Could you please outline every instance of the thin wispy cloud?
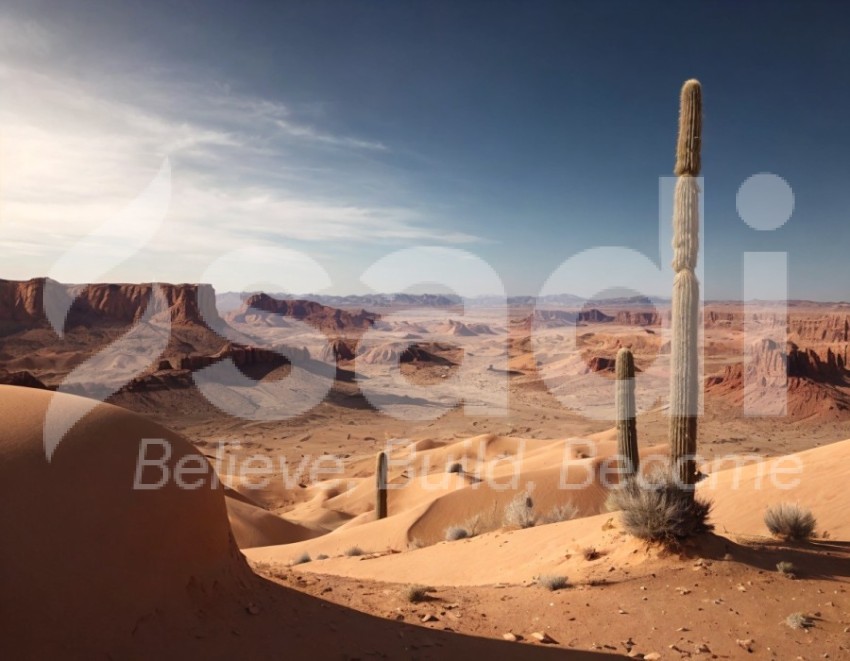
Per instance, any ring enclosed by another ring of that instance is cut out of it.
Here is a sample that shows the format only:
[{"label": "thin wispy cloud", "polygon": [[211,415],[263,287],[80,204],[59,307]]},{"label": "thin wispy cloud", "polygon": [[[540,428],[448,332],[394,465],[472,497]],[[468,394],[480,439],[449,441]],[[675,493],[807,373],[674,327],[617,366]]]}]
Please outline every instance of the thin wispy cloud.
[{"label": "thin wispy cloud", "polygon": [[[83,81],[60,65],[70,36],[48,32],[42,25],[1,17],[0,42],[5,56],[0,68],[3,185],[0,212],[0,248],[4,253],[4,277],[28,277],[45,273],[68,246],[116,215],[148,185],[167,155],[173,164],[172,203],[166,223],[140,255],[151,277],[198,278],[207,264],[229,249],[265,243],[286,246],[293,242],[320,245],[423,242],[468,244],[477,238],[451,229],[423,209],[398,202],[406,197],[404,187],[379,157],[393,150],[378,139],[335,132],[318,125],[315,117],[302,119],[283,102],[233,92],[228,84],[181,79],[171,72],[128,68],[128,75],[118,80],[112,73],[99,76],[95,62]],[[138,264],[113,274],[120,279],[143,273]],[[369,184],[370,177],[381,181],[380,186]],[[185,257],[175,266],[176,254]]]}]

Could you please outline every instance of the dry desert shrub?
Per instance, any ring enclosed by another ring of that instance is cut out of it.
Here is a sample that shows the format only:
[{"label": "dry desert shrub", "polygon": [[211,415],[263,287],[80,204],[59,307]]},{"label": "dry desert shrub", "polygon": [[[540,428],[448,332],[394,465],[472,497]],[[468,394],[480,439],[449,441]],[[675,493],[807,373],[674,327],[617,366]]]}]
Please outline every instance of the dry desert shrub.
[{"label": "dry desert shrub", "polygon": [[505,525],[510,527],[525,528],[533,527],[537,520],[534,511],[534,503],[529,493],[525,492],[514,497],[504,510],[503,520]]},{"label": "dry desert shrub", "polygon": [[582,550],[582,555],[586,561],[592,561],[597,559],[601,557],[601,553],[594,547],[587,547]]},{"label": "dry desert shrub", "polygon": [[297,565],[311,562],[312,559],[309,553],[305,552],[292,561],[292,565]]},{"label": "dry desert shrub", "polygon": [[767,509],[765,514],[764,521],[768,529],[774,536],[788,541],[808,539],[813,536],[816,525],[816,519],[810,511],[797,504],[782,503]]},{"label": "dry desert shrub", "polygon": [[568,587],[568,581],[566,576],[558,575],[540,575],[537,580],[538,585],[550,591],[555,591]]},{"label": "dry desert shrub", "polygon": [[796,574],[796,568],[792,562],[784,561],[780,561],[776,566],[778,572],[786,576],[793,578]]},{"label": "dry desert shrub", "polygon": [[807,629],[814,625],[811,619],[802,613],[797,612],[789,615],[786,619],[786,625],[793,629]]},{"label": "dry desert shrub", "polygon": [[353,557],[360,556],[364,555],[364,551],[358,546],[353,546],[345,550],[344,554],[349,557]]},{"label": "dry desert shrub", "polygon": [[659,469],[647,475],[628,480],[610,493],[609,508],[621,511],[621,522],[627,533],[649,542],[675,545],[682,540],[710,531],[714,527],[707,522],[711,508],[710,502],[695,497],[681,488],[675,476],[665,469]]},{"label": "dry desert shrub", "polygon": [[578,508],[573,504],[568,502],[556,506],[548,513],[541,518],[540,523],[545,524],[557,523],[560,522],[574,519],[578,514]]},{"label": "dry desert shrub", "polygon": [[428,592],[432,590],[433,588],[420,585],[410,585],[404,589],[404,596],[407,601],[411,603],[418,603],[428,599]]},{"label": "dry desert shrub", "polygon": [[446,541],[455,541],[468,538],[471,536],[470,531],[463,527],[459,526],[451,526],[445,530],[445,537]]}]

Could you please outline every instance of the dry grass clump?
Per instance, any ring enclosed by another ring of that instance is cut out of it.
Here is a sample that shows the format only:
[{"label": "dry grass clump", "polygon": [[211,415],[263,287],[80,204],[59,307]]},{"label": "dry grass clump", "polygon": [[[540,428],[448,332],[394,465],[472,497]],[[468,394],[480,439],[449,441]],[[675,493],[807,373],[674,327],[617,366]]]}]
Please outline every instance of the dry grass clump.
[{"label": "dry grass clump", "polygon": [[550,524],[575,519],[578,514],[578,508],[572,503],[567,502],[556,506],[540,519],[540,523],[545,524]]},{"label": "dry grass clump", "polygon": [[772,535],[787,541],[808,539],[813,536],[816,525],[816,520],[812,513],[798,504],[782,503],[767,509],[764,518],[765,524]]},{"label": "dry grass clump", "polygon": [[420,585],[410,585],[405,588],[404,592],[404,596],[407,601],[411,603],[419,603],[428,599],[428,592],[433,590],[433,588]]},{"label": "dry grass clump", "polygon": [[594,547],[587,547],[582,550],[582,555],[586,561],[592,561],[600,558],[602,554]]},{"label": "dry grass clump", "polygon": [[776,566],[778,572],[782,574],[791,578],[796,577],[796,569],[795,565],[791,562],[785,561],[780,561]]},{"label": "dry grass clump", "polygon": [[292,561],[292,565],[298,565],[311,562],[312,559],[309,553],[305,552]]},{"label": "dry grass clump", "polygon": [[330,557],[326,554],[319,554],[316,559],[317,560],[324,560],[329,558]]},{"label": "dry grass clump", "polygon": [[469,538],[471,535],[470,531],[465,528],[461,526],[451,526],[445,530],[445,537],[446,541],[457,541],[463,539]]},{"label": "dry grass clump", "polygon": [[789,615],[785,621],[788,626],[793,629],[807,629],[813,626],[813,622],[809,617],[802,613],[797,612]]},{"label": "dry grass clump", "polygon": [[621,524],[629,534],[649,542],[676,545],[682,540],[711,531],[714,527],[707,522],[711,509],[711,503],[683,491],[674,475],[667,469],[659,469],[647,475],[627,480],[610,493],[608,508],[621,511]]},{"label": "dry grass clump", "polygon": [[527,492],[515,496],[506,507],[504,511],[503,518],[504,524],[509,527],[526,528],[533,527],[537,520],[534,510],[534,504],[530,494]]},{"label": "dry grass clump", "polygon": [[540,575],[537,580],[538,585],[550,591],[555,591],[568,587],[568,581],[566,576],[558,575]]},{"label": "dry grass clump", "polygon": [[344,554],[349,557],[353,557],[360,556],[364,555],[364,551],[358,546],[353,546],[345,550]]},{"label": "dry grass clump", "polygon": [[458,462],[454,462],[448,466],[447,471],[449,473],[453,473],[460,474],[464,473],[464,469],[462,464]]}]

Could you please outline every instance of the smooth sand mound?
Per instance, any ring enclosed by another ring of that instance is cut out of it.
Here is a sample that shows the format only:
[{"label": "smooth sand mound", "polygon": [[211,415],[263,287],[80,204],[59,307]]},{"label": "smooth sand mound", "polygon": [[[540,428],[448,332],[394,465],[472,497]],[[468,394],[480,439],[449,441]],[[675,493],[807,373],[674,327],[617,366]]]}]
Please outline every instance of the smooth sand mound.
[{"label": "smooth sand mound", "polygon": [[[490,585],[498,583],[527,583],[540,573],[563,574],[581,581],[593,566],[583,559],[583,549],[595,548],[617,567],[626,568],[658,560],[658,553],[648,551],[643,543],[629,536],[620,528],[616,512],[585,516],[604,503],[605,491],[596,480],[579,490],[563,490],[553,483],[552,468],[523,472],[522,480],[535,483],[535,505],[556,502],[567,493],[584,518],[521,530],[502,529],[465,540],[443,543],[438,534],[444,527],[491,508],[499,513],[515,491],[459,489],[442,495],[416,512],[405,512],[379,522],[381,529],[369,551],[384,551],[383,555],[362,563],[343,557],[305,565],[299,570],[365,579],[442,585]],[[829,540],[842,542],[850,539],[850,494],[840,486],[850,454],[850,440],[774,459],[744,463],[741,467],[725,468],[722,462],[714,462],[707,478],[699,484],[699,492],[715,502],[711,519],[718,535],[744,540],[769,535],[762,518],[767,507],[783,502],[798,502],[813,512],[818,521],[818,534],[828,533]],[[332,556],[342,547],[332,535],[291,547],[273,547],[248,551],[249,559],[283,563],[296,551],[310,551],[311,545],[324,544]],[[409,538],[424,541],[429,546],[405,553],[386,553],[387,549],[403,550],[393,545],[389,527],[394,523],[399,533],[407,527]],[[567,482],[575,485],[587,477],[586,468],[599,468],[599,458],[568,463]],[[346,531],[345,543],[363,545],[370,537],[370,523]],[[662,448],[647,448],[652,454]],[[596,436],[608,438],[608,432]]]},{"label": "smooth sand mound", "polygon": [[[172,481],[156,491],[132,489],[141,438],[162,438],[170,442],[174,453],[165,465],[173,469],[182,458],[195,456],[204,461],[182,437],[142,417],[110,405],[97,405],[89,412],[90,400],[18,387],[0,385],[0,528],[5,538],[0,550],[0,623],[0,657],[11,659],[267,659],[412,658],[431,659],[508,658],[517,648],[507,643],[431,630],[376,618],[275,585],[252,574],[232,541],[222,486],[179,489]],[[43,424],[51,400],[67,417],[82,417],[62,441],[48,464],[43,451]],[[600,658],[580,652],[529,648],[522,653],[529,658]],[[156,476],[142,474],[145,482],[153,483]]]},{"label": "smooth sand mound", "polygon": [[[0,388],[0,525],[5,541],[0,547],[0,583],[3,587],[2,629],[13,636],[14,650],[64,650],[72,656],[99,643],[108,647],[129,636],[140,621],[158,609],[165,610],[185,600],[187,585],[206,586],[231,582],[237,568],[221,488],[181,489],[171,480],[160,489],[133,489],[141,439],[165,439],[172,449],[169,471],[184,457],[195,456],[192,467],[210,466],[184,438],[134,413],[109,405],[98,405],[86,415],[89,399],[30,389],[5,386]],[[51,401],[68,417],[84,415],[59,444],[49,464],[44,454],[43,433],[45,414]],[[155,484],[163,472],[159,469],[141,473],[144,483]]]},{"label": "smooth sand mound", "polygon": [[227,497],[226,501],[228,517],[235,540],[240,548],[246,548],[292,543],[314,538],[322,533],[294,523],[271,513],[266,510],[238,499]]},{"label": "smooth sand mound", "polygon": [[[850,463],[850,439],[803,452],[758,462],[752,462],[737,468],[727,468],[711,474],[699,486],[699,492],[714,501],[713,520],[717,523],[717,532],[745,535],[769,535],[763,520],[766,508],[782,503],[797,503],[813,512],[817,520],[817,533],[827,532],[831,539],[850,540],[850,491],[843,487]],[[722,468],[724,462],[715,462],[715,469]]]}]

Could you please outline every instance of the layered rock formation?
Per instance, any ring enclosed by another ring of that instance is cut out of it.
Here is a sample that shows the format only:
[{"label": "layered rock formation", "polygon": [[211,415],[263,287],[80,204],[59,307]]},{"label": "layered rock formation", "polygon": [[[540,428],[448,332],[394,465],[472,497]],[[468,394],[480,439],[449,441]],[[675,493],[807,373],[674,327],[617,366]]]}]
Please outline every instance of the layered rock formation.
[{"label": "layered rock formation", "polygon": [[40,389],[47,389],[47,386],[40,380],[27,371],[4,372],[0,370],[0,385],[6,385],[19,386]]},{"label": "layered rock formation", "polygon": [[[0,280],[0,323],[8,328],[15,325],[29,328],[48,325],[48,321],[45,312],[45,297],[54,297],[54,302],[61,305],[63,297],[71,302],[64,327],[103,325],[131,325],[143,317],[154,287],[153,283],[137,284],[109,284],[61,285],[52,281],[49,288],[47,278],[38,278],[27,281]],[[215,309],[215,295],[211,285],[187,284],[156,284],[163,295],[173,324],[182,325],[217,325],[221,322]]]},{"label": "layered rock formation", "polygon": [[419,362],[450,366],[452,362],[436,354],[432,348],[415,344],[408,345],[404,343],[389,342],[378,346],[364,347],[358,347],[357,360],[365,364],[389,364]]},{"label": "layered rock formation", "polygon": [[352,312],[330,307],[309,300],[291,300],[274,298],[266,294],[255,294],[247,299],[241,311],[233,317],[234,321],[245,324],[248,315],[258,313],[274,314],[306,322],[318,330],[331,334],[338,334],[345,331],[360,330],[365,330],[372,327],[379,318],[376,314],[362,310]]},{"label": "layered rock formation", "polygon": [[843,355],[847,347],[826,348],[822,350],[799,347],[795,342],[788,342],[784,348],[774,341],[765,339],[751,345],[748,362],[726,366],[722,374],[710,376],[706,381],[707,392],[724,398],[732,404],[746,406],[751,414],[776,415],[786,414],[795,418],[802,418],[850,409],[850,378]]}]

